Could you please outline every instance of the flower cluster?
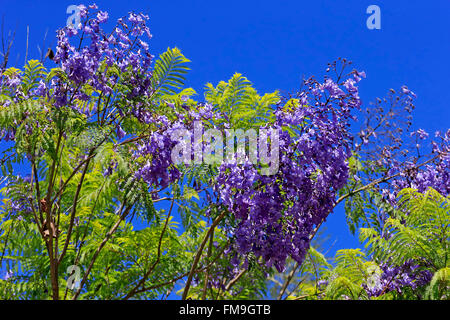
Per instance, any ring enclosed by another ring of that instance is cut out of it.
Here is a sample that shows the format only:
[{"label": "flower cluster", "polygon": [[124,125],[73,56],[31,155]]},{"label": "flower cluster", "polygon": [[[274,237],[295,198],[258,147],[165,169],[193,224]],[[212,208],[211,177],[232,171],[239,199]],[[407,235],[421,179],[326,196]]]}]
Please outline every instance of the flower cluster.
[{"label": "flower cluster", "polygon": [[106,23],[109,17],[107,12],[99,11],[96,5],[87,6],[79,5],[81,21],[80,26],[67,26],[57,31],[57,41],[56,52],[49,56],[58,67],[45,78],[40,79],[32,90],[24,91],[24,87],[20,85],[22,81],[22,73],[15,73],[1,80],[2,92],[9,92],[12,101],[17,102],[22,99],[35,98],[45,98],[51,107],[69,107],[89,117],[97,113],[98,104],[102,97],[105,105],[103,110],[113,105],[119,108],[118,112],[126,113],[129,107],[152,93],[151,78],[152,80],[151,64],[153,56],[149,52],[149,47],[144,37],[151,38],[150,31],[146,24],[148,16],[141,14],[130,13],[128,17],[118,19],[113,32],[107,32],[102,29],[102,25]]},{"label": "flower cluster", "polygon": [[[158,115],[146,109],[138,107],[133,108],[132,113],[138,120],[146,125],[151,126],[155,128],[148,136],[141,140],[134,154],[134,159],[145,159],[145,163],[140,163],[140,168],[136,171],[135,176],[137,179],[141,179],[153,187],[164,188],[181,177],[181,174],[173,160],[172,153],[175,146],[192,140],[193,136],[195,123],[209,120],[213,118],[213,112],[215,118],[220,120],[223,116],[219,111],[213,111],[211,105],[207,103],[199,103],[188,106],[186,97],[181,97],[180,106],[177,107],[175,103],[166,101],[162,102],[165,107],[169,118],[165,115]],[[180,137],[174,134],[176,131],[185,133],[186,137]],[[194,158],[195,149],[191,149],[190,159]],[[203,123],[210,127],[214,127],[214,123]],[[203,152],[205,148],[203,142],[200,147]],[[178,138],[182,138],[181,142]]]},{"label": "flower cluster", "polygon": [[[245,257],[252,252],[257,258],[262,257],[268,268],[274,266],[281,271],[287,258],[292,257],[297,261],[302,262],[309,247],[310,239],[314,226],[324,221],[333,208],[337,191],[346,183],[348,176],[348,165],[347,160],[350,155],[351,136],[349,132],[350,120],[354,119],[351,111],[360,107],[361,103],[356,85],[364,74],[354,71],[349,78],[338,83],[327,77],[322,84],[312,78],[304,82],[308,89],[304,91],[298,100],[290,101],[283,107],[274,110],[275,120],[264,127],[276,130],[279,134],[279,171],[269,176],[262,174],[262,164],[248,161],[244,163],[225,161],[218,166],[218,173],[211,186],[218,196],[219,200],[234,217],[236,224],[231,231],[235,240],[234,250]],[[175,112],[175,117],[170,121],[164,116],[156,116],[145,110],[136,108],[134,114],[141,122],[158,127],[147,138],[142,140],[136,152],[136,158],[147,158],[146,162],[136,171],[136,177],[156,187],[165,187],[180,177],[180,173],[171,161],[171,152],[174,145],[181,141],[174,141],[171,134],[175,129],[184,129],[192,133],[193,121],[201,119],[225,119],[225,115],[205,104],[196,104],[197,110],[188,107],[189,112],[177,112],[173,104],[167,103]],[[290,133],[287,128],[295,129]]]},{"label": "flower cluster", "polygon": [[[149,46],[142,38],[144,34],[151,38],[150,30],[146,25],[147,15],[130,13],[127,19],[123,18],[118,19],[113,32],[107,34],[101,27],[108,19],[108,13],[100,11],[91,12],[97,8],[94,4],[88,8],[79,5],[82,21],[79,29],[69,26],[58,31],[57,37],[58,41],[55,55],[53,59],[61,68],[67,76],[69,83],[61,83],[61,78],[53,78],[47,89],[43,83],[38,92],[51,92],[57,106],[68,106],[78,107],[72,104],[74,100],[87,101],[91,98],[83,88],[89,87],[96,90],[103,96],[113,96],[119,84],[122,89],[126,87],[125,93],[121,91],[116,99],[121,99],[123,105],[130,105],[135,97],[143,98],[151,93],[151,73],[150,66],[153,56],[148,52]],[[80,111],[89,115],[97,110],[81,109]],[[82,48],[82,42],[88,43]]]},{"label": "flower cluster", "polygon": [[[450,128],[444,135],[437,131],[435,137],[439,139],[440,143],[432,141],[432,161],[421,168],[415,163],[410,161],[404,163],[400,166],[391,168],[390,174],[394,174],[396,170],[401,172],[399,178],[393,180],[391,185],[392,191],[384,189],[384,194],[388,195],[390,201],[393,202],[398,192],[404,188],[413,188],[423,193],[430,187],[436,190],[444,196],[450,195]],[[424,130],[420,129],[412,134],[417,135],[419,139],[423,140],[427,139],[428,135]]]},{"label": "flower cluster", "polygon": [[422,129],[410,131],[412,120],[412,112],[415,108],[414,101],[416,94],[403,85],[399,93],[392,89],[385,98],[376,100],[371,108],[365,110],[366,118],[364,122],[364,127],[359,133],[360,142],[356,143],[355,149],[371,173],[367,175],[362,174],[353,178],[364,183],[368,183],[378,178],[383,179],[386,183],[380,184],[379,191],[385,200],[395,206],[398,192],[404,188],[413,188],[423,193],[430,186],[445,196],[450,194],[450,164],[449,160],[450,146],[450,132],[436,132],[435,137],[437,141],[426,142],[430,139],[428,133]]},{"label": "flower cluster", "polygon": [[[383,204],[379,208],[379,221],[382,225],[388,217],[388,212],[385,208],[398,208],[398,193],[405,188],[412,188],[424,193],[430,187],[447,197],[450,193],[450,130],[444,133],[436,132],[434,141],[429,142],[430,136],[423,128],[415,131],[410,130],[412,122],[412,111],[415,107],[413,101],[416,95],[404,85],[398,93],[391,89],[387,97],[374,101],[374,107],[366,110],[365,128],[359,134],[360,142],[355,148],[366,167],[365,173],[359,172],[352,177],[360,185],[366,185],[377,180],[382,182],[373,186],[373,192],[381,195]],[[401,276],[390,285],[400,291],[402,286],[410,286],[412,279],[416,279],[416,267],[412,269],[406,266],[402,268],[385,266],[385,277],[389,278],[401,270]],[[388,229],[383,229],[382,236],[388,238],[392,235]],[[391,290],[389,286],[385,290]]]},{"label": "flower cluster", "polygon": [[[348,175],[348,165],[347,160],[350,155],[351,136],[348,129],[352,118],[351,111],[360,107],[361,102],[355,85],[363,74],[355,71],[351,77],[339,83],[327,78],[323,84],[309,78],[305,84],[309,89],[301,94],[299,100],[275,111],[276,120],[271,126],[280,132],[280,170],[272,176],[260,175],[260,168],[249,163],[239,165],[227,163],[220,165],[216,188],[221,200],[239,223],[234,231],[235,241],[234,248],[240,254],[245,256],[251,253],[258,257],[262,257],[268,267],[275,266],[279,271],[283,271],[286,258],[291,257],[301,263],[309,247],[314,226],[324,221],[333,208],[337,191],[345,185]],[[295,133],[288,133],[287,128],[294,129]]]},{"label": "flower cluster", "polygon": [[146,143],[140,145],[135,156],[140,157],[150,155],[150,157],[143,166],[139,168],[135,174],[136,179],[143,179],[147,184],[158,187],[165,188],[171,183],[179,179],[181,175],[178,169],[173,164],[171,158],[171,151],[177,142],[172,140],[167,131],[162,134],[157,132],[153,133]]},{"label": "flower cluster", "polygon": [[396,291],[401,294],[407,287],[414,289],[424,286],[430,282],[433,274],[428,270],[423,270],[419,268],[419,265],[412,260],[408,260],[400,266],[392,266],[387,263],[383,263],[380,267],[381,269],[381,273],[377,275],[370,285],[365,283],[363,286],[369,297],[376,297],[391,291]]},{"label": "flower cluster", "polygon": [[[243,163],[224,162],[217,166],[217,176],[212,179],[209,187],[214,189],[221,204],[236,221],[230,231],[234,240],[232,254],[236,257],[254,256],[263,260],[267,266],[282,271],[289,256],[301,264],[309,247],[315,227],[322,223],[333,210],[337,193],[346,184],[349,177],[348,159],[352,156],[353,139],[350,133],[350,125],[355,110],[362,106],[357,84],[366,74],[355,70],[345,76],[334,64],[329,67],[336,71],[337,79],[327,77],[321,82],[311,78],[304,82],[305,89],[297,97],[277,106],[270,121],[262,129],[272,129],[279,138],[278,152],[279,170],[271,175],[262,174],[263,164],[247,161]],[[56,52],[51,59],[59,66],[30,90],[24,90],[22,73],[13,72],[0,78],[0,90],[12,98],[1,101],[2,105],[28,98],[46,99],[50,108],[68,107],[89,117],[111,117],[111,123],[116,122],[116,136],[121,141],[127,134],[118,121],[131,114],[147,129],[145,137],[137,140],[133,158],[139,167],[134,175],[154,188],[164,188],[181,178],[181,172],[172,161],[172,150],[177,143],[172,134],[175,130],[193,131],[194,121],[202,121],[215,128],[215,120],[227,121],[227,115],[216,110],[209,104],[181,105],[180,109],[170,102],[159,102],[166,105],[165,116],[148,109],[156,102],[148,103],[154,92],[151,64],[153,58],[143,37],[151,38],[146,15],[131,13],[125,18],[118,19],[112,32],[106,32],[101,28],[109,19],[108,13],[101,11],[94,5],[87,7],[80,5],[81,22],[79,26],[68,26],[58,31]],[[422,191],[431,186],[446,196],[450,193],[450,130],[443,135],[438,134],[441,144],[434,143],[432,152],[436,155],[433,161],[419,170],[416,160],[402,161],[390,153],[400,148],[396,140],[376,155],[380,158],[372,163],[387,169],[386,174],[396,176],[387,188],[380,190],[387,200],[394,201],[399,190],[410,186]],[[412,98],[416,95],[404,86],[397,102],[403,103],[408,112],[413,108]],[[357,152],[377,134],[368,127],[360,132],[361,144],[356,146]],[[0,136],[8,141],[14,139],[14,128],[0,131]],[[420,141],[428,138],[427,132],[420,130],[413,134]],[[110,175],[116,164],[112,163],[105,171],[105,175]],[[273,136],[268,136],[272,143],[270,152],[274,151]],[[233,259],[235,265],[242,264],[242,259]],[[349,65],[344,59],[343,66]]]}]

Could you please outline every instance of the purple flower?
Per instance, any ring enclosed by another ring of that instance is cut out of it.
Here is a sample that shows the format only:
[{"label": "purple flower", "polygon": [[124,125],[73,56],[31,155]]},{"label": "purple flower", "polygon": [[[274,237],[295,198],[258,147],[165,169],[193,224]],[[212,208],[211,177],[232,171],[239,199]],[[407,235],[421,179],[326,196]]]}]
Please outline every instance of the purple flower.
[{"label": "purple flower", "polygon": [[409,90],[407,86],[402,86],[401,89],[403,94],[414,96],[412,97],[416,98],[416,94],[410,90]]},{"label": "purple flower", "polygon": [[124,137],[126,133],[125,132],[121,127],[119,124],[117,127],[117,133],[116,131],[118,139],[120,140]]},{"label": "purple flower", "polygon": [[344,96],[345,94],[341,88],[335,83],[330,79],[326,79],[325,83],[323,85],[323,89],[327,90],[333,98],[337,98],[341,96]]},{"label": "purple flower", "polygon": [[357,81],[355,82],[359,82],[362,78],[366,78],[366,73],[363,71],[360,72],[355,70],[353,74],[354,78]]},{"label": "purple flower", "polygon": [[13,277],[14,273],[13,274],[12,270],[8,270],[3,279],[4,280],[6,281]]},{"label": "purple flower", "polygon": [[42,97],[46,95],[48,90],[45,82],[41,80],[40,81],[38,86],[35,90],[35,94],[38,96],[42,96]]},{"label": "purple flower", "polygon": [[419,265],[412,260],[408,260],[400,266],[396,266],[385,263],[381,264],[381,274],[374,279],[376,283],[367,284],[363,284],[363,287],[366,291],[369,297],[376,297],[391,291],[396,291],[400,293],[408,287],[413,289],[427,285],[432,280],[432,273],[428,270],[419,269]]},{"label": "purple flower", "polygon": [[98,22],[101,23],[105,23],[108,19],[109,17],[107,12],[101,11],[97,14],[97,16]]},{"label": "purple flower", "polygon": [[426,139],[429,135],[427,132],[422,129],[418,129],[417,131],[411,133],[411,136],[416,135],[422,140]]}]

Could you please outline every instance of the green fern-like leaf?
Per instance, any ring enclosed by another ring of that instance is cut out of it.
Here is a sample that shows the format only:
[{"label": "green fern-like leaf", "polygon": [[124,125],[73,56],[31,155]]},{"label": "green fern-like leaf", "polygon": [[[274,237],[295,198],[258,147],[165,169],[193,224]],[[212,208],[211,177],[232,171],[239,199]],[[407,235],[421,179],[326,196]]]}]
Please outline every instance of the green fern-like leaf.
[{"label": "green fern-like leaf", "polygon": [[270,112],[273,105],[277,103],[279,99],[279,95],[277,91],[272,93],[268,93],[261,97],[253,87],[250,81],[239,73],[235,73],[228,82],[221,81],[215,88],[211,83],[206,84],[205,91],[205,99],[217,109],[228,116],[231,123],[235,128],[246,128],[259,126],[267,123],[273,120],[273,113]]},{"label": "green fern-like leaf", "polygon": [[29,60],[27,64],[25,65],[24,69],[24,73],[22,83],[23,88],[25,93],[28,93],[31,89],[35,88],[39,81],[46,73],[45,68],[42,64],[42,63],[37,60]]},{"label": "green fern-like leaf", "polygon": [[426,295],[425,295],[427,299],[440,300],[450,300],[450,268],[446,267],[439,270],[435,273],[426,291]]},{"label": "green fern-like leaf", "polygon": [[410,259],[418,261],[427,261],[434,271],[448,266],[448,258],[450,255],[450,249],[448,240],[450,237],[450,200],[440,194],[435,190],[430,188],[423,194],[413,189],[404,189],[399,194],[399,209],[394,211],[392,217],[388,218],[384,225],[384,234],[390,234],[388,238],[380,236],[373,228],[366,228],[360,229],[360,239],[364,242],[366,242],[366,246],[376,259],[383,261],[389,260],[391,264],[400,265]]},{"label": "green fern-like leaf", "polygon": [[356,299],[361,291],[362,289],[360,286],[356,285],[349,279],[345,277],[341,276],[331,281],[327,287],[325,293],[327,298],[335,300],[340,299]]},{"label": "green fern-like leaf", "polygon": [[156,61],[153,73],[153,85],[155,89],[155,93],[154,96],[159,96],[165,94],[175,94],[184,86],[185,76],[189,69],[185,64],[190,62],[181,52],[178,48],[168,48],[167,51],[160,55],[159,59]]}]

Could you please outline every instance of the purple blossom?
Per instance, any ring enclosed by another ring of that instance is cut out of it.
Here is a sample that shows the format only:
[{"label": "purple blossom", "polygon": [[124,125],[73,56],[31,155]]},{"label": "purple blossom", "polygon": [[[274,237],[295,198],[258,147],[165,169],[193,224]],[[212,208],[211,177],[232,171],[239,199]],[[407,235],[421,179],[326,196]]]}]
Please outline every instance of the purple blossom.
[{"label": "purple blossom", "polygon": [[[258,168],[251,164],[222,164],[219,168],[219,173],[215,189],[223,202],[239,223],[234,231],[235,239],[234,250],[244,256],[252,253],[264,259],[267,267],[274,267],[279,271],[283,271],[286,258],[291,257],[301,264],[310,245],[310,237],[315,225],[324,221],[333,208],[336,195],[339,189],[346,184],[348,176],[348,166],[347,159],[350,155],[350,146],[351,137],[348,131],[348,124],[352,118],[350,112],[353,108],[359,108],[361,103],[358,96],[356,86],[347,95],[333,80],[327,79],[323,85],[311,80],[305,83],[311,90],[301,95],[316,103],[307,102],[296,108],[288,111],[278,110],[275,114],[277,119],[274,125],[280,132],[280,171],[272,176],[263,176],[258,172]],[[294,139],[286,132],[282,130],[283,126],[301,127],[298,138]],[[324,101],[319,87],[330,93],[333,98],[338,99],[334,104]]]},{"label": "purple blossom", "polygon": [[391,291],[396,291],[401,293],[408,287],[414,289],[427,285],[432,280],[432,273],[428,270],[420,269],[418,264],[411,260],[409,260],[399,266],[393,266],[387,263],[381,264],[381,274],[375,279],[375,283],[369,284],[363,284],[363,287],[366,291],[369,297],[376,297]]},{"label": "purple blossom", "polygon": [[411,133],[411,136],[416,135],[420,138],[419,139],[423,140],[427,138],[428,138],[429,134],[425,131],[423,129],[419,129],[416,131]]},{"label": "purple blossom", "polygon": [[126,133],[125,132],[121,127],[119,124],[117,127],[117,136],[119,140],[123,139],[123,137],[124,137]]},{"label": "purple blossom", "polygon": [[[132,13],[133,31],[125,33],[122,28],[116,27],[113,32],[106,32],[99,26],[106,22],[109,17],[107,12],[98,11],[95,16],[89,15],[90,10],[98,7],[92,5],[87,8],[81,4],[80,8],[81,23],[84,27],[82,36],[72,28],[68,27],[58,30],[57,36],[58,41],[53,60],[64,72],[67,76],[68,81],[60,77],[53,77],[49,84],[41,83],[35,91],[36,95],[52,99],[52,106],[59,107],[70,107],[90,117],[96,112],[87,109],[84,103],[82,109],[74,100],[88,102],[94,97],[85,92],[82,87],[89,86],[100,92],[105,96],[111,96],[127,100],[122,104],[129,105],[131,101],[151,94],[151,63],[152,55],[148,52],[149,46],[140,36],[149,32],[146,22],[148,17]],[[130,72],[130,76],[119,77],[114,73],[110,73],[100,70],[104,62],[110,67],[118,66],[122,72],[126,73]],[[120,83],[123,88],[129,88],[129,92],[118,95],[111,95],[116,93],[116,85]],[[118,26],[122,26],[126,30],[128,28],[122,19],[118,19]],[[19,80],[11,80],[11,86]]]},{"label": "purple blossom", "polygon": [[13,277],[14,275],[13,271],[12,270],[8,270],[5,275],[3,279],[3,280],[7,281]]},{"label": "purple blossom", "polygon": [[98,22],[101,23],[105,23],[108,19],[109,17],[107,12],[101,11],[97,14],[97,16]]},{"label": "purple blossom", "polygon": [[353,76],[357,83],[358,82],[363,78],[366,78],[366,73],[363,71],[359,72],[355,70],[353,74]]}]

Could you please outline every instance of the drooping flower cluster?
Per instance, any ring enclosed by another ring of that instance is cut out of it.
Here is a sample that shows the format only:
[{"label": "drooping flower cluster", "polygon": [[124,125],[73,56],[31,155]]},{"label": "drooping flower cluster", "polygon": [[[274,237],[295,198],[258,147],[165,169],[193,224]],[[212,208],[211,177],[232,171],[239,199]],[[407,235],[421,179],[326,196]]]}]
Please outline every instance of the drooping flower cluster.
[{"label": "drooping flower cluster", "polygon": [[179,179],[181,175],[178,169],[173,165],[171,157],[171,151],[177,142],[172,140],[167,132],[163,134],[156,132],[151,135],[151,136],[146,143],[142,144],[138,149],[137,156],[151,155],[151,158],[148,159],[145,164],[138,169],[135,175],[137,179],[143,179],[147,184],[163,188],[167,187],[171,183]]},{"label": "drooping flower cluster", "polygon": [[[165,188],[170,184],[174,182],[181,177],[181,173],[173,162],[172,155],[172,151],[177,144],[183,143],[183,141],[177,140],[173,133],[178,130],[183,130],[188,136],[189,141],[193,135],[193,130],[194,120],[206,120],[212,117],[210,105],[199,104],[191,108],[184,104],[181,105],[181,110],[177,110],[174,103],[168,102],[163,102],[172,113],[171,119],[164,115],[157,115],[147,110],[137,107],[132,110],[134,116],[141,122],[151,126],[155,126],[156,129],[149,134],[146,138],[141,140],[134,155],[134,159],[145,159],[136,172],[135,177],[144,181],[149,185],[158,188]],[[189,155],[193,158],[193,152]]]},{"label": "drooping flower cluster", "polygon": [[[272,127],[280,131],[280,169],[276,174],[269,176],[261,175],[258,168],[248,163],[240,165],[226,163],[220,166],[216,189],[222,201],[239,222],[234,232],[235,238],[235,250],[244,256],[252,253],[257,257],[262,257],[268,267],[275,266],[279,271],[283,271],[286,258],[291,257],[301,263],[309,247],[311,235],[315,226],[324,220],[333,209],[336,193],[347,182],[348,166],[347,160],[350,155],[351,136],[348,131],[352,110],[359,107],[361,103],[355,84],[362,73],[354,72],[352,77],[338,84],[327,78],[323,84],[311,79],[305,83],[309,90],[301,94],[299,101],[293,108],[281,108],[275,112],[276,120]],[[290,134],[285,128],[295,128],[295,134]]]},{"label": "drooping flower cluster", "polygon": [[[309,247],[310,239],[314,226],[322,222],[333,209],[336,193],[347,182],[348,172],[347,160],[350,155],[351,136],[349,130],[352,109],[359,108],[361,103],[356,84],[364,74],[354,71],[349,78],[338,83],[328,78],[322,84],[312,78],[305,82],[308,88],[297,101],[291,101],[282,108],[274,110],[275,120],[264,127],[278,131],[279,137],[279,170],[271,175],[262,174],[261,162],[255,164],[247,160],[243,163],[224,161],[218,166],[218,174],[212,185],[220,201],[236,219],[236,226],[230,230],[235,240],[234,250],[244,256],[251,253],[258,257],[262,257],[268,267],[274,266],[281,271],[287,258],[291,257],[301,263]],[[141,122],[156,125],[158,129],[153,131],[141,144],[136,153],[136,158],[146,157],[146,161],[137,172],[135,176],[154,186],[165,187],[180,177],[180,173],[171,160],[171,153],[175,144],[181,142],[172,140],[171,133],[177,129],[184,129],[192,134],[194,120],[205,119],[225,119],[226,115],[212,109],[210,105],[199,104],[196,111],[191,108],[188,113],[175,112],[174,120],[169,121],[165,116],[155,116],[142,109],[136,108],[134,114]],[[294,129],[290,133],[287,128]]]}]

